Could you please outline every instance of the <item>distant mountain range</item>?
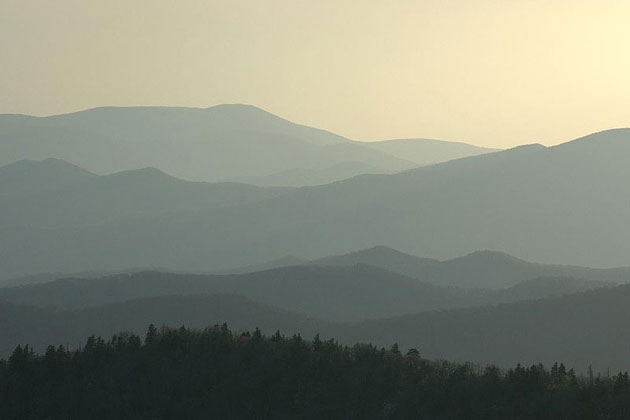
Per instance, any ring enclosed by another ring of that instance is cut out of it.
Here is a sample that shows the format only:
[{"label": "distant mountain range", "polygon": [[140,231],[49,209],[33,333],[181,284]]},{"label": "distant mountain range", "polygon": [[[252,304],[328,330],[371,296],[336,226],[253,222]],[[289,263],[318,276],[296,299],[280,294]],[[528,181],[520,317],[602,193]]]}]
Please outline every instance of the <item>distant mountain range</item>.
[{"label": "distant mountain range", "polygon": [[[5,166],[3,173],[9,179],[25,179],[23,188],[7,180],[0,212],[0,275],[2,279],[45,272],[71,273],[92,270],[118,270],[130,267],[156,267],[185,272],[217,272],[294,255],[309,260],[382,244],[413,254],[438,259],[450,259],[477,249],[496,249],[533,261],[601,267],[624,266],[630,253],[630,224],[626,223],[630,195],[630,129],[605,131],[554,147],[529,146],[447,162],[391,175],[365,175],[317,187],[266,189],[244,185],[192,183],[176,179],[154,169],[128,171],[107,176],[86,175],[82,170],[77,178],[86,179],[60,189],[58,183],[67,181],[67,174],[55,181],[55,191],[38,191],[27,175],[12,176]],[[502,284],[500,272],[487,280],[487,288]],[[559,271],[548,275],[573,277],[573,273]],[[23,162],[16,166],[21,174],[28,165]],[[463,280],[456,285],[466,287]]]},{"label": "distant mountain range", "polygon": [[[224,293],[240,295],[270,305],[328,321],[345,322],[395,316],[424,311],[500,303],[557,296],[605,287],[613,287],[615,283],[601,280],[566,277],[545,277],[537,276],[497,290],[447,287],[403,275],[377,266],[364,264],[325,266],[320,263],[289,266],[242,274],[220,275],[179,274],[151,271],[109,275],[104,277],[66,278],[44,283],[30,285],[26,282],[17,287],[0,288],[0,298],[14,303],[40,307],[52,307],[63,310],[107,304],[131,299],[171,295],[187,295],[203,293]],[[552,270],[542,270],[530,272],[532,276]],[[490,265],[485,270],[490,273],[497,268]],[[505,284],[511,285],[508,269]],[[465,271],[455,275],[465,278]],[[447,267],[449,262],[437,263]],[[374,264],[384,263],[375,259]],[[585,274],[594,274],[585,269]]]},{"label": "distant mountain range", "polygon": [[99,174],[107,174],[146,167],[154,167],[180,178],[198,181],[243,181],[259,185],[297,186],[327,183],[365,173],[391,173],[430,163],[490,152],[494,150],[464,144],[421,139],[404,141],[405,149],[401,148],[399,141],[370,143],[353,141],[328,132],[296,124],[249,105],[228,104],[205,109],[164,107],[98,108],[80,112],[49,117],[35,117],[20,115],[0,115],[0,165],[26,159],[39,160],[51,157],[62,159]]},{"label": "distant mountain range", "polygon": [[630,282],[630,267],[623,267],[607,269],[598,269],[574,266],[531,263],[499,251],[478,251],[459,257],[444,261],[417,257],[386,247],[380,246],[345,254],[326,257],[306,263],[333,266],[345,266],[357,264],[371,264],[406,276],[437,285],[464,288],[476,288],[499,289],[511,287],[536,278],[560,278],[565,277],[610,283],[613,284]]},{"label": "distant mountain range", "polygon": [[[444,261],[414,256],[383,246],[378,246],[345,254],[333,255],[313,260],[307,260],[293,256],[289,256],[263,263],[223,270],[213,271],[214,275],[253,274],[283,268],[291,268],[297,276],[301,269],[308,270],[308,267],[320,267],[332,270],[336,267],[348,267],[354,269],[358,266],[378,268],[372,276],[390,278],[393,273],[428,284],[465,290],[495,290],[513,294],[520,290],[526,297],[532,287],[536,290],[531,297],[535,298],[544,297],[548,295],[572,293],[597,287],[601,287],[630,282],[630,267],[599,269],[584,267],[531,263],[498,251],[477,251],[464,256]],[[121,270],[90,271],[75,273],[42,273],[0,281],[0,288],[49,282],[56,279],[95,279],[109,275],[138,273],[145,271],[169,272],[166,268],[152,267]]]}]

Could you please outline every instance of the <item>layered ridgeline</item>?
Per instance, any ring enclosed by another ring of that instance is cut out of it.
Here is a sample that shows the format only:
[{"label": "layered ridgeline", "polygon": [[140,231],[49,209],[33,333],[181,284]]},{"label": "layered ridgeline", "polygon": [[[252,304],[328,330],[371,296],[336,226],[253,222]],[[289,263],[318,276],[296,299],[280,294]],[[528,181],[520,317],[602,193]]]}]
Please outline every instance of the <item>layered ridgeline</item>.
[{"label": "layered ridgeline", "polygon": [[[630,267],[602,269],[575,266],[534,263],[517,258],[503,252],[493,251],[477,251],[464,256],[442,261],[410,255],[388,247],[379,246],[344,254],[330,256],[304,263],[309,264],[329,266],[349,266],[357,264],[369,264],[432,284],[462,288],[501,289],[513,287],[523,291],[535,284],[543,285],[544,281],[536,283],[535,279],[556,278],[555,287],[560,288],[572,284],[576,286],[590,284],[610,284],[630,282]],[[587,283],[565,281],[561,278],[583,279]]]},{"label": "layered ridgeline", "polygon": [[187,271],[213,271],[254,264],[294,255],[308,260],[383,244],[417,255],[445,260],[478,249],[496,249],[534,261],[602,267],[626,265],[630,249],[630,227],[626,217],[630,199],[630,130],[620,129],[600,133],[554,147],[531,146],[462,159],[392,175],[366,175],[322,186],[298,188],[267,199],[198,211],[181,211],[107,221],[97,225],[50,228],[33,222],[1,229],[0,234],[0,265],[4,278],[43,272],[68,272],[135,267],[162,267]]},{"label": "layered ridgeline", "polygon": [[616,286],[607,282],[564,277],[541,277],[523,281],[514,286],[498,290],[464,289],[437,286],[368,265],[357,265],[345,267],[296,266],[238,275],[200,275],[165,273],[150,271],[112,275],[100,278],[67,278],[39,284],[0,288],[0,299],[17,304],[63,310],[94,306],[140,298],[174,295],[189,295],[215,293],[237,294],[266,304],[329,321],[346,322],[396,316],[425,311],[503,303],[565,295],[590,290]]},{"label": "layered ridgeline", "polygon": [[25,306],[0,300],[0,357],[9,355],[16,345],[29,343],[42,352],[47,344],[68,345],[75,348],[85,344],[85,337],[90,334],[101,335],[106,338],[119,331],[130,331],[143,334],[148,324],[200,327],[226,322],[237,330],[260,328],[270,335],[279,328],[285,334],[302,333],[304,337],[312,337],[318,332],[324,337],[338,337],[342,343],[367,342],[385,346],[397,341],[402,349],[417,348],[425,357],[513,366],[518,363],[531,364],[542,362],[548,366],[559,360],[584,373],[590,365],[597,372],[630,370],[627,350],[630,345],[630,331],[627,327],[627,320],[630,315],[630,286],[624,285],[560,297],[532,300],[492,306],[426,312],[399,317],[348,324],[326,322],[233,295],[174,295],[133,299],[100,306],[61,310]]},{"label": "layered ridgeline", "polygon": [[154,168],[147,168],[125,171],[103,176],[93,174],[62,160],[50,158],[42,161],[19,161],[0,168],[0,196],[3,201],[0,210],[0,228],[27,226],[50,228],[86,226],[180,212],[187,213],[260,201],[287,192],[287,188],[258,187],[239,183],[211,183],[186,181],[172,177]]},{"label": "layered ridgeline", "polygon": [[[378,246],[349,253],[329,256],[309,261],[291,255],[264,263],[211,272],[215,274],[243,274],[250,273],[255,276],[259,272],[280,273],[285,272],[297,276],[301,273],[310,273],[321,277],[327,272],[344,272],[340,267],[347,267],[346,274],[356,269],[359,274],[358,266],[367,271],[369,266],[379,270],[372,270],[369,277],[385,279],[392,278],[392,274],[399,274],[398,278],[404,277],[417,280],[425,284],[473,291],[492,290],[515,296],[520,293],[524,297],[544,297],[548,295],[571,293],[595,288],[630,282],[630,267],[602,269],[584,267],[533,263],[497,251],[476,251],[465,256],[443,261],[410,255],[388,247]],[[44,273],[8,279],[0,282],[0,288],[49,282],[60,278],[87,279],[94,279],[108,275],[146,271],[168,272],[164,267],[138,267],[116,270],[95,270],[73,273]],[[273,270],[286,267],[286,270]]]},{"label": "layered ridgeline", "polygon": [[429,163],[489,152],[493,150],[463,144],[420,139],[405,141],[405,148],[401,149],[399,143],[379,142],[372,147],[369,143],[352,141],[332,133],[296,124],[252,106],[242,105],[221,105],[205,109],[154,107],[98,108],[76,113],[41,118],[19,115],[0,115],[0,165],[23,159],[40,160],[51,157],[66,160],[93,172],[104,174],[147,167],[154,167],[180,178],[199,181],[244,181],[261,185],[306,185],[326,183],[365,173],[390,173]]}]

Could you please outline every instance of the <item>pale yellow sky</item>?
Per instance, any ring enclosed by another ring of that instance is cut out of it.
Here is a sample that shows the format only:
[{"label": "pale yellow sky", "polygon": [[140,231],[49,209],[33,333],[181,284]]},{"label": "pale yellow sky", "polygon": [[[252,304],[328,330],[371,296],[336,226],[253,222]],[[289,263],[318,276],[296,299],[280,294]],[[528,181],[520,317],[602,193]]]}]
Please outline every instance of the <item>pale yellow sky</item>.
[{"label": "pale yellow sky", "polygon": [[630,0],[438,0],[434,1],[306,0],[207,1],[193,0],[0,0],[0,113],[50,115],[106,105],[171,105],[205,107],[222,103],[250,103],[294,121],[361,140],[409,137],[425,137],[465,141],[485,146],[504,147],[533,142],[553,144],[606,128],[630,126]]}]

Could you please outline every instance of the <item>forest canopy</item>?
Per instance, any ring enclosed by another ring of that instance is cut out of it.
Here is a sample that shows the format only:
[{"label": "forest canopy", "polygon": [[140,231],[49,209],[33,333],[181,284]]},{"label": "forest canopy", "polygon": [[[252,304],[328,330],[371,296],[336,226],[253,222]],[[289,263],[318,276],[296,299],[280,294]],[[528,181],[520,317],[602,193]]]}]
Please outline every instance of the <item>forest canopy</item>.
[{"label": "forest canopy", "polygon": [[91,336],[80,350],[49,346],[44,354],[37,354],[28,346],[18,346],[9,358],[0,362],[0,419],[192,419],[205,418],[254,419],[397,419],[420,418],[443,419],[592,419],[597,418],[618,419],[630,417],[630,380],[627,373],[605,376],[579,375],[558,362],[548,369],[541,365],[517,366],[511,369],[426,360],[416,348],[402,354],[396,343],[388,349],[362,344],[343,346],[333,339],[323,341],[318,335],[309,341],[296,334],[288,338],[277,332],[269,338],[256,329],[252,332],[232,332],[225,324],[200,330],[149,327],[144,339],[130,333],[120,333],[108,340]]}]

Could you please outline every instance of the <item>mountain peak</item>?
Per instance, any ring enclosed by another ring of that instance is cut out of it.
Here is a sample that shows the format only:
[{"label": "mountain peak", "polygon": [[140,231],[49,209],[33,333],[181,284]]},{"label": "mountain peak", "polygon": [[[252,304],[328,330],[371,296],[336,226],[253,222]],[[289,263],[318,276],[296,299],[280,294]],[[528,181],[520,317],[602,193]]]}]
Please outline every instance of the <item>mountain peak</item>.
[{"label": "mountain peak", "polygon": [[36,160],[22,160],[0,167],[0,194],[13,194],[30,193],[53,189],[81,182],[96,175],[66,161],[55,158],[48,158],[40,161]]},{"label": "mountain peak", "polygon": [[24,159],[16,161],[0,167],[0,171],[4,172],[18,170],[32,170],[36,168],[57,169],[70,169],[90,173],[90,172],[83,169],[62,159],[50,157],[42,160]]}]

